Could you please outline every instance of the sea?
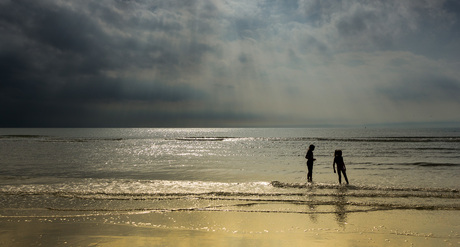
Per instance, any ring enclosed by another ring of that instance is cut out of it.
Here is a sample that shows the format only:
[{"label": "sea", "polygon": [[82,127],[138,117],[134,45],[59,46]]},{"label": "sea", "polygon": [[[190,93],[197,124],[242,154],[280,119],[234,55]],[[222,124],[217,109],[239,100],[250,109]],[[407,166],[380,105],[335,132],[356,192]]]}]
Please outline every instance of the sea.
[{"label": "sea", "polygon": [[[347,213],[392,210],[460,210],[460,128],[413,129],[379,128],[99,128],[53,128],[35,129],[31,128],[13,129],[0,129],[0,219],[45,219],[61,217],[104,216],[108,218],[122,214],[137,214],[185,211],[249,212],[303,214],[328,213],[340,215]],[[342,150],[350,184],[339,184],[337,175],[332,170],[335,149]],[[313,183],[307,183],[306,151],[311,144],[316,146],[314,153]]]}]

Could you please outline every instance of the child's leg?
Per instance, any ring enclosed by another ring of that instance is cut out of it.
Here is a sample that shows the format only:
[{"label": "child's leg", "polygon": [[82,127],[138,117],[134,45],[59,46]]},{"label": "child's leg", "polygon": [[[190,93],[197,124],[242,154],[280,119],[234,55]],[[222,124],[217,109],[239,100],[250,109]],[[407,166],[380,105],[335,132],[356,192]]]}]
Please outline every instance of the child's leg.
[{"label": "child's leg", "polygon": [[348,179],[346,173],[346,171],[344,170],[342,170],[346,183],[349,184]]},{"label": "child's leg", "polygon": [[341,183],[341,170],[339,170],[337,171],[339,182],[340,185]]},{"label": "child's leg", "polygon": [[314,164],[309,164],[307,163],[308,170],[307,177],[308,182],[312,182],[313,165]]}]

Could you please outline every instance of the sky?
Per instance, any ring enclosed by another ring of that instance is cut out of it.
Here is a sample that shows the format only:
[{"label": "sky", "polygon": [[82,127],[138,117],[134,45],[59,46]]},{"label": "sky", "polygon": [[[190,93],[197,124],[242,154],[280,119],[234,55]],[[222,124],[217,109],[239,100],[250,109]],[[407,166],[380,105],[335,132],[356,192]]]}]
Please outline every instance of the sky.
[{"label": "sky", "polygon": [[453,0],[239,0],[41,0],[0,0],[0,127],[281,127],[378,126],[460,126],[460,1]]}]

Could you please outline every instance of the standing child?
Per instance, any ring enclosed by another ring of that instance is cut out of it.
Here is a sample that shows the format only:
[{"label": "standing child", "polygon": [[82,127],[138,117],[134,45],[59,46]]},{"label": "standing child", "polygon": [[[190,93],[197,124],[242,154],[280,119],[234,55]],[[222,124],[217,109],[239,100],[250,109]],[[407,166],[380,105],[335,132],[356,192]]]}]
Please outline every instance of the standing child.
[{"label": "standing child", "polygon": [[314,159],[313,155],[313,151],[314,151],[315,147],[314,145],[310,145],[306,155],[305,157],[307,160],[308,173],[307,174],[307,180],[308,182],[312,182],[313,163],[316,159]]},{"label": "standing child", "polygon": [[343,162],[342,151],[340,150],[335,150],[335,155],[333,165],[334,173],[336,173],[335,164],[337,164],[337,169],[339,182],[341,185],[341,173],[343,173],[345,179],[347,184],[349,184],[346,173],[346,169],[344,161]]}]

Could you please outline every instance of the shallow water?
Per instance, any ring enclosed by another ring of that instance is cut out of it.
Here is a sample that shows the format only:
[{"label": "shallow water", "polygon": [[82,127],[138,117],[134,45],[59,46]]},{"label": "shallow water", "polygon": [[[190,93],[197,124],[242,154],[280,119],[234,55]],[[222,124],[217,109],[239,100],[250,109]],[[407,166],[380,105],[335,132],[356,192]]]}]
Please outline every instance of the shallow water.
[{"label": "shallow water", "polygon": [[[460,173],[460,129],[302,129],[0,129],[0,217],[67,217],[86,215],[100,215],[137,214],[149,212],[206,211],[283,213],[296,214],[328,214],[343,215],[347,213],[389,210],[417,209],[422,210],[459,210],[460,184],[457,177]],[[350,182],[350,186],[338,185],[337,178],[332,169],[333,153],[335,149],[342,149]],[[305,152],[309,144],[316,145],[313,184],[306,184]]]}]

